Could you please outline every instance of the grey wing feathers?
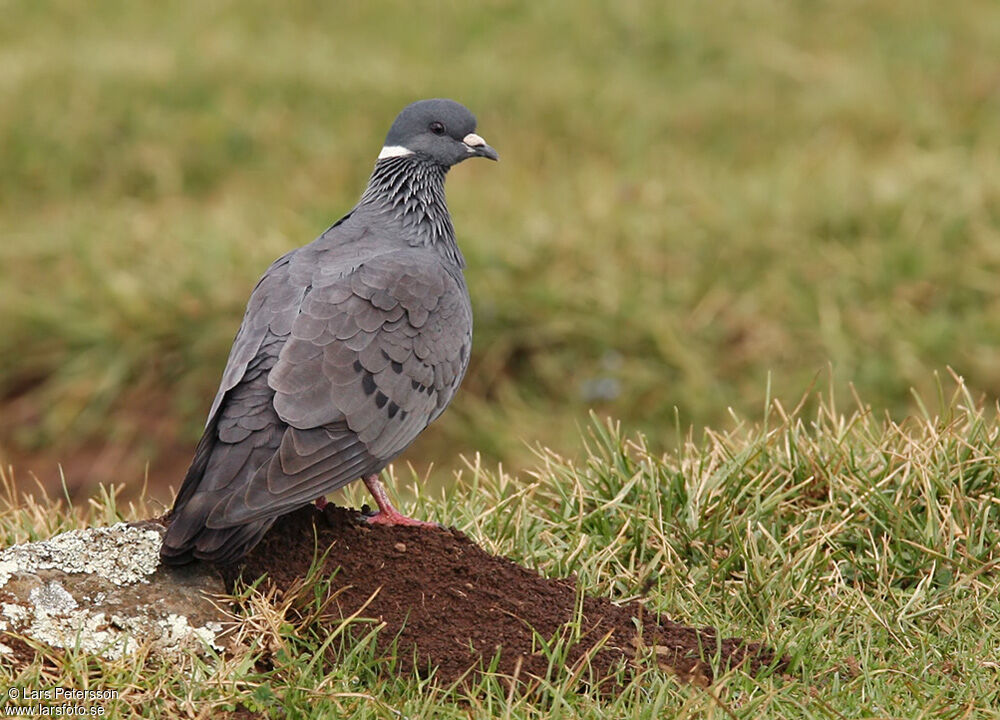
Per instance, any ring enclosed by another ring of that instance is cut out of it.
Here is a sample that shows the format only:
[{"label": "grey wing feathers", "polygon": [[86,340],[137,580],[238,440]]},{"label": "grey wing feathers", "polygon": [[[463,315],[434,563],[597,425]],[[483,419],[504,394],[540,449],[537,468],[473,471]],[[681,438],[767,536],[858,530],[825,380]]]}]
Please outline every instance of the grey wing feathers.
[{"label": "grey wing feathers", "polygon": [[206,420],[206,427],[210,424],[226,393],[243,380],[248,366],[258,354],[265,337],[269,334],[280,337],[287,334],[285,327],[290,325],[296,314],[305,289],[305,285],[297,286],[289,281],[291,259],[295,250],[276,260],[261,277],[251,295],[240,327],[235,338],[219,388]]},{"label": "grey wing feathers", "polygon": [[444,410],[465,373],[471,342],[471,313],[465,286],[458,271],[449,272],[434,255],[417,249],[404,249],[370,258],[337,274],[317,271],[296,290],[286,287],[296,265],[279,260],[271,269],[280,276],[273,285],[266,275],[253,294],[276,293],[279,311],[252,298],[209,420],[204,438],[175,506],[177,530],[168,532],[164,559],[187,552],[219,562],[240,555],[259,540],[275,518],[363,476],[377,472],[402,451]]},{"label": "grey wing feathers", "polygon": [[306,429],[343,421],[376,458],[387,462],[405,448],[448,404],[464,374],[471,342],[471,314],[464,282],[444,269],[436,259],[418,251],[399,251],[369,259],[341,282],[309,292],[268,382],[275,393],[274,406],[282,420],[295,428]]},{"label": "grey wing feathers", "polygon": [[285,427],[273,409],[272,393],[266,383],[267,373],[276,362],[282,339],[267,331],[256,356],[247,365],[243,379],[224,393],[218,411],[211,414],[193,461],[175,501],[172,520],[160,552],[165,561],[177,564],[199,557],[226,563],[233,552],[241,554],[247,543],[255,544],[269,527],[273,519],[241,527],[233,527],[224,532],[207,531],[208,521],[214,510],[242,487],[272,457],[279,446]]}]

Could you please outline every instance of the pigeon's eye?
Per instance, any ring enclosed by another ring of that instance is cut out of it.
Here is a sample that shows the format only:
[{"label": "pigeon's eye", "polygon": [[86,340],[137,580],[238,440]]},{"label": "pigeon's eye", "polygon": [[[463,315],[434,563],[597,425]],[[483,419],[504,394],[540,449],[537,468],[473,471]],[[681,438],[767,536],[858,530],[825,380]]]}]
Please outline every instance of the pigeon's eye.
[{"label": "pigeon's eye", "polygon": [[446,129],[443,123],[437,121],[433,121],[429,126],[431,132],[437,135],[441,135],[445,134]]}]

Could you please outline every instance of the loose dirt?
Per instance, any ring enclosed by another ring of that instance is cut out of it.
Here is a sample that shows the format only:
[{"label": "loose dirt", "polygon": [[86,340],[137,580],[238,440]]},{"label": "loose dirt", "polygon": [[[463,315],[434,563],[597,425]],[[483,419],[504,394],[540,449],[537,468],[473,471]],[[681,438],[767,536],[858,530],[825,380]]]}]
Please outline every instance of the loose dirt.
[{"label": "loose dirt", "polygon": [[545,578],[504,558],[490,555],[457,530],[369,526],[357,512],[328,504],[323,511],[310,507],[282,518],[241,565],[222,569],[226,582],[251,581],[266,573],[268,584],[285,592],[296,588],[308,573],[316,548],[329,550],[322,572],[331,579],[329,593],[333,597],[322,620],[331,630],[355,612],[386,624],[376,639],[380,653],[396,642],[397,672],[425,674],[436,666],[435,681],[446,686],[463,678],[470,681],[499,654],[493,671],[528,682],[548,674],[549,658],[540,648],[539,637],[549,644],[556,636],[571,637],[566,625],[578,617],[580,627],[559,671],[572,671],[589,656],[588,670],[579,677],[604,685],[620,666],[637,667],[637,658],[646,657],[687,680],[702,684],[712,681],[710,658],[718,658],[717,668],[741,665],[753,674],[763,666],[785,664],[766,647],[737,638],[720,639],[715,629],[686,627],[649,613],[640,603],[617,605],[601,597],[584,597],[579,617],[580,595],[574,580]]}]

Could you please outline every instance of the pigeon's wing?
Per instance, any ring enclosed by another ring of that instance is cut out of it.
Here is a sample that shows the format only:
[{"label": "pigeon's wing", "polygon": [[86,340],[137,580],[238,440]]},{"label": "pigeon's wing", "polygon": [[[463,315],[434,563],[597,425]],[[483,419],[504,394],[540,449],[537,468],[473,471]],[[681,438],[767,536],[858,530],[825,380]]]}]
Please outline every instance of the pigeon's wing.
[{"label": "pigeon's wing", "polygon": [[182,563],[198,556],[220,560],[222,544],[237,552],[245,551],[269,526],[269,521],[221,533],[204,532],[205,522],[210,513],[261,466],[268,462],[279,446],[284,426],[274,411],[272,401],[273,393],[267,384],[267,374],[276,362],[282,344],[289,333],[307,287],[293,263],[297,250],[273,262],[254,288],[224,371],[221,384],[210,411],[204,432],[174,503],[171,524],[164,539],[161,555],[167,562]]},{"label": "pigeon's wing", "polygon": [[472,317],[467,291],[459,273],[448,272],[435,255],[420,249],[405,249],[367,259],[347,274],[328,276],[316,272],[268,380],[276,413],[287,426],[274,458],[254,475],[247,485],[211,513],[207,527],[227,527],[286,512],[325,494],[361,476],[376,472],[402,451],[448,405],[466,370],[471,346]]},{"label": "pigeon's wing", "polygon": [[276,361],[281,345],[290,332],[308,285],[301,269],[295,267],[294,260],[298,249],[277,259],[261,277],[251,294],[242,322],[235,339],[216,395],[207,418],[205,430],[195,452],[195,456],[175,499],[175,513],[183,508],[195,494],[217,491],[241,476],[253,462],[259,465],[268,459],[268,446],[277,447],[277,440],[258,431],[266,430],[271,436],[277,431],[273,423],[279,423],[271,403],[272,393],[266,382],[266,376]]},{"label": "pigeon's wing", "polygon": [[206,421],[206,428],[211,424],[227,393],[237,386],[243,379],[249,366],[258,355],[266,338],[287,336],[290,331],[306,289],[305,282],[291,282],[292,260],[295,250],[275,261],[262,276],[253,290],[240,327],[234,340],[218,391],[215,397]]},{"label": "pigeon's wing", "polygon": [[[248,367],[259,355],[263,344],[270,337],[283,337],[288,335],[301,303],[310,283],[310,276],[314,268],[315,250],[310,246],[292,250],[275,260],[261,277],[251,294],[243,319],[230,352],[220,385],[206,420],[206,428],[211,424],[227,393],[237,386],[244,378]],[[340,218],[320,235],[320,240],[344,224],[353,214],[353,210]],[[296,259],[306,260],[296,263]]]}]

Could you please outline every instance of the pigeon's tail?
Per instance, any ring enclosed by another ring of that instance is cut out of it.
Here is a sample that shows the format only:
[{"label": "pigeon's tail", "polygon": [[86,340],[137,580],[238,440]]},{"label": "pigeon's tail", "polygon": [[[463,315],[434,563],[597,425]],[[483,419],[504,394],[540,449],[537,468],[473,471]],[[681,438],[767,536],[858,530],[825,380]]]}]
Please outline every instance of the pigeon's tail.
[{"label": "pigeon's tail", "polygon": [[164,539],[160,554],[162,562],[169,565],[182,565],[199,559],[221,565],[234,563],[248,553],[262,538],[274,522],[274,517],[264,518],[236,526],[215,529],[204,526],[208,516],[217,503],[217,499],[198,494],[179,514],[175,514]]},{"label": "pigeon's tail", "polygon": [[217,440],[217,419],[213,419],[203,435],[169,517],[169,523],[160,551],[161,562],[171,565],[182,565],[198,559],[224,565],[237,561],[257,544],[274,522],[275,517],[249,518],[245,521],[222,527],[211,527],[211,515],[216,508],[226,503],[238,489],[244,487],[257,469],[273,455],[276,443],[272,438],[270,442],[260,436],[245,438],[242,442],[226,443]]}]

